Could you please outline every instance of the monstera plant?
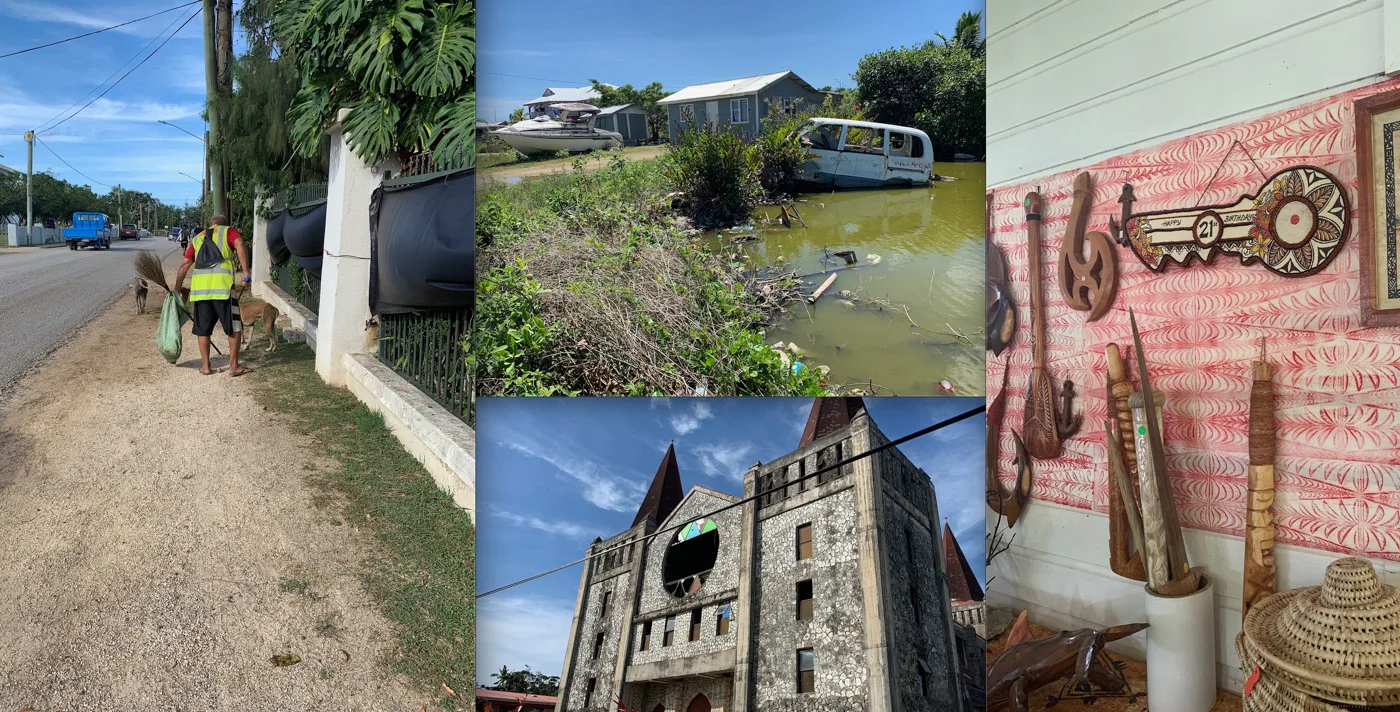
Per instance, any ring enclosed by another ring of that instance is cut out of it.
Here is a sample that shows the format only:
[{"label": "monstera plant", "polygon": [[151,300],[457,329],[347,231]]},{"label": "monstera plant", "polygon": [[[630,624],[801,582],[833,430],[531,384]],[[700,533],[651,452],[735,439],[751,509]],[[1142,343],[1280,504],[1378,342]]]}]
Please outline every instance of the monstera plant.
[{"label": "monstera plant", "polygon": [[475,97],[474,68],[476,53],[474,3],[443,0],[279,0],[273,15],[273,29],[281,44],[293,50],[300,74],[301,86],[289,110],[291,140],[301,155],[312,155],[323,132],[335,122],[341,109],[347,110],[343,126],[351,146],[359,157],[371,165],[392,157],[402,160],[419,151],[429,151],[438,165],[462,165],[474,152]]}]

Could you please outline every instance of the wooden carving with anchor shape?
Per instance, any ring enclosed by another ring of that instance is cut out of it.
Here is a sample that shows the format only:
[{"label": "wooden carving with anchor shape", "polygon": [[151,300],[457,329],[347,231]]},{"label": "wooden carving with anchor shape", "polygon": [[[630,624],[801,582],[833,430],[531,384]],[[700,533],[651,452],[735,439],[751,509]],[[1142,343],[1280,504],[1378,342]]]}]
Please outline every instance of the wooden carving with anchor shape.
[{"label": "wooden carving with anchor shape", "polygon": [[1236,254],[1244,264],[1258,262],[1271,271],[1284,277],[1301,277],[1320,271],[1338,254],[1350,231],[1350,207],[1345,190],[1335,177],[1318,167],[1298,166],[1283,170],[1266,180],[1257,195],[1245,195],[1232,205],[1133,214],[1125,220],[1119,239],[1150,269],[1161,272],[1170,260],[1187,266],[1193,257],[1206,263],[1222,252]]},{"label": "wooden carving with anchor shape", "polygon": [[[1115,253],[1107,235],[1099,231],[1085,233],[1093,196],[1092,182],[1089,172],[1082,172],[1074,181],[1074,197],[1067,230],[1061,245],[1058,264],[1058,284],[1065,303],[1074,310],[1088,312],[1087,321],[1095,321],[1104,315],[1111,305],[1117,289],[1117,266]],[[1083,252],[1087,244],[1087,257]]]},{"label": "wooden carving with anchor shape", "polygon": [[1040,233],[1042,204],[1039,192],[1029,192],[1024,203],[1027,230],[1033,349],[1033,361],[1023,419],[1023,431],[1029,455],[1039,459],[1052,459],[1059,456],[1062,440],[1072,436],[1078,427],[1078,420],[1070,415],[1073,385],[1066,382],[1063,413],[1058,412],[1053,380],[1045,364],[1045,319],[1041,278],[1041,250]]}]

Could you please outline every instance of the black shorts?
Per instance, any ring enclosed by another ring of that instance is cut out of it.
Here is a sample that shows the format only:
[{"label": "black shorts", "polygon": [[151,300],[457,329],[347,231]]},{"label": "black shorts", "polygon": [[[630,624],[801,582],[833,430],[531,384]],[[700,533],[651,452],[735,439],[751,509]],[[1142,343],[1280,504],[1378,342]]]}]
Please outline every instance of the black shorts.
[{"label": "black shorts", "polygon": [[193,302],[193,335],[206,337],[211,336],[216,322],[221,325],[225,334],[229,336],[241,331],[242,327],[237,306],[232,300],[203,300]]}]

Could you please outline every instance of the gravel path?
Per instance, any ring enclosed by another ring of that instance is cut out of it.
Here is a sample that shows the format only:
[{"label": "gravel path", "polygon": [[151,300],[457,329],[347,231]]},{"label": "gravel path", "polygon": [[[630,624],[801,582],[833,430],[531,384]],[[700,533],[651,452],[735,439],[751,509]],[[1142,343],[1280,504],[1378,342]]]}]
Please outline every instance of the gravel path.
[{"label": "gravel path", "polygon": [[64,247],[43,249],[11,248],[0,250],[0,394],[4,393],[25,372],[109,304],[113,298],[134,279],[131,263],[132,253],[143,249],[152,251],[164,258],[178,249],[178,244],[162,239],[146,239],[136,242],[114,241],[110,250],[70,250]]},{"label": "gravel path", "polygon": [[[307,438],[293,434],[288,421],[257,406],[251,393],[257,373],[241,378],[199,375],[194,341],[186,327],[184,356],[177,366],[166,365],[154,349],[155,313],[137,316],[127,291],[116,303],[15,387],[0,419],[0,589],[0,711],[32,708],[41,712],[99,710],[419,710],[428,699],[385,670],[384,659],[392,644],[392,630],[353,575],[369,546],[325,508],[327,494],[312,490],[300,473],[335,464],[316,458]],[[275,668],[272,656],[297,654],[301,663]],[[163,293],[153,287],[150,301],[157,306]],[[114,247],[111,259],[129,260]],[[109,257],[82,253],[84,261]]]}]

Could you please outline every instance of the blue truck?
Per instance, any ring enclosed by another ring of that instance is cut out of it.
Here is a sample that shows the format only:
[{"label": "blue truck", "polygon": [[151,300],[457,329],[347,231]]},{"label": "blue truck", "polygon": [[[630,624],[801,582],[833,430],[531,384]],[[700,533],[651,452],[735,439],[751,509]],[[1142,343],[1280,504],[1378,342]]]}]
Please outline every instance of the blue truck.
[{"label": "blue truck", "polygon": [[106,214],[94,212],[78,212],[73,214],[73,227],[65,228],[63,232],[64,239],[71,250],[77,250],[82,247],[91,247],[95,249],[111,249],[111,233],[108,223],[109,219]]}]

